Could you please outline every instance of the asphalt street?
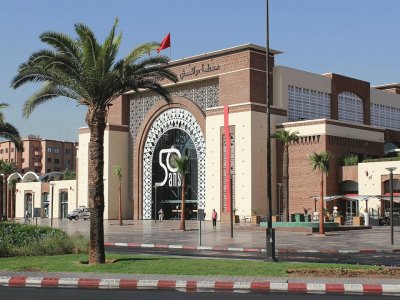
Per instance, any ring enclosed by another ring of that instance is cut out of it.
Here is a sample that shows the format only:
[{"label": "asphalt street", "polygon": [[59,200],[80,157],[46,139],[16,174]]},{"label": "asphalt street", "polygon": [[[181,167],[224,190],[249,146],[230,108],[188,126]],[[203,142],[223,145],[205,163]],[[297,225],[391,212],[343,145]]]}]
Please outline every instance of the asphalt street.
[{"label": "asphalt street", "polygon": [[[333,255],[329,253],[282,253],[277,255],[277,259],[280,261],[295,262],[306,262],[329,263],[361,264],[370,265],[395,266],[400,266],[400,257],[399,253],[361,253],[337,254]],[[239,259],[261,260],[265,259],[265,253],[221,251],[198,251],[192,250],[170,249],[142,248],[116,247],[112,246],[106,246],[106,252],[121,253],[150,254],[161,255],[172,255],[189,257],[214,258]]]},{"label": "asphalt street", "polygon": [[395,299],[395,296],[367,295],[351,295],[329,294],[284,294],[276,293],[272,294],[252,293],[222,293],[224,292],[212,293],[203,292],[201,293],[196,293],[162,290],[137,290],[133,291],[115,290],[108,290],[72,289],[30,288],[14,288],[0,287],[0,299],[5,300],[55,300],[73,299],[96,300],[122,300],[126,299],[145,300],[161,300],[172,299],[177,300],[190,299],[194,300],[207,299],[227,299],[231,300],[248,299],[278,299],[282,300],[297,299],[303,299],[318,300],[316,299],[332,300],[336,299],[343,300],[349,300],[360,299],[364,300],[389,299]]}]

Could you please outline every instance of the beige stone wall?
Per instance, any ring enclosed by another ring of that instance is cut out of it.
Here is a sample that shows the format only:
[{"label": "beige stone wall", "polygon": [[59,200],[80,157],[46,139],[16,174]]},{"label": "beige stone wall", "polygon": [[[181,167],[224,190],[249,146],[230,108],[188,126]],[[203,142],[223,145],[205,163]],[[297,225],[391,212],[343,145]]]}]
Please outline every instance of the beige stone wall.
[{"label": "beige stone wall", "polygon": [[128,132],[107,130],[105,133],[105,138],[104,142],[105,146],[104,159],[104,177],[105,189],[104,193],[105,197],[105,219],[118,219],[118,193],[119,181],[114,172],[114,167],[118,165],[122,168],[121,190],[122,212],[124,219],[132,218],[132,203],[129,198],[128,185],[128,172],[129,168],[128,153]]},{"label": "beige stone wall", "polygon": [[42,204],[42,193],[48,192],[49,194],[48,198],[50,205],[49,216],[50,218],[52,191],[51,184],[54,183],[53,208],[53,218],[55,219],[60,218],[60,205],[59,194],[64,191],[68,193],[68,213],[79,206],[86,206],[86,203],[82,203],[78,202],[77,198],[76,189],[76,180],[63,180],[61,181],[53,181],[49,183],[35,182],[29,182],[17,183],[16,188],[16,204],[15,211],[16,209],[15,218],[24,218],[25,214],[25,195],[30,193],[35,195],[31,198],[33,198],[33,208],[41,208]]},{"label": "beige stone wall", "polygon": [[276,66],[273,71],[274,81],[273,89],[274,93],[274,107],[286,109],[288,108],[288,86],[291,85],[295,86],[323,92],[327,93],[331,93],[331,79],[325,76],[308,72],[290,68],[283,66]]},{"label": "beige stone wall", "polygon": [[90,139],[90,134],[88,128],[80,128],[79,139],[78,160],[78,177],[77,175],[78,181],[78,195],[79,203],[85,203],[82,205],[88,206],[88,163],[89,159],[88,154],[88,146]]}]

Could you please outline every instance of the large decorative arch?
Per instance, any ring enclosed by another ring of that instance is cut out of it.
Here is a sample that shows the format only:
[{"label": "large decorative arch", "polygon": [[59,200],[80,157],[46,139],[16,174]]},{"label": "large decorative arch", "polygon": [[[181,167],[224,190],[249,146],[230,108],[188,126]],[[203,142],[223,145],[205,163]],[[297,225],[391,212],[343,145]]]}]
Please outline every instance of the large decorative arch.
[{"label": "large decorative arch", "polygon": [[205,207],[205,140],[200,125],[194,116],[187,110],[180,108],[173,108],[163,112],[155,119],[150,128],[147,135],[144,147],[143,156],[143,219],[151,219],[152,213],[152,166],[153,154],[158,141],[165,132],[172,129],[178,129],[182,130],[188,134],[192,140],[195,146],[197,154],[198,170],[198,207],[201,209]]}]

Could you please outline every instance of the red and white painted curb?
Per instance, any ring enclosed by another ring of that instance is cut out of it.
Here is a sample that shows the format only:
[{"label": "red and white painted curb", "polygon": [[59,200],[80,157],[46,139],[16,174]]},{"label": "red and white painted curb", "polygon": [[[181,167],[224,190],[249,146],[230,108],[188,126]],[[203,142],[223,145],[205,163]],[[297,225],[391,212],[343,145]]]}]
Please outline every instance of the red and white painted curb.
[{"label": "red and white painted curb", "polygon": [[[105,246],[125,247],[134,248],[142,248],[165,249],[179,249],[183,250],[204,251],[220,251],[243,252],[253,252],[257,253],[266,252],[266,249],[262,248],[254,248],[232,247],[210,246],[183,245],[163,244],[151,244],[129,243],[122,243],[104,242]],[[370,249],[348,250],[331,250],[327,249],[317,250],[307,250],[284,248],[276,249],[276,253],[314,253],[337,254],[342,254],[377,253],[399,253],[400,249],[382,250]]]},{"label": "red and white painted curb", "polygon": [[208,281],[186,280],[152,280],[130,279],[107,279],[85,278],[64,278],[42,277],[6,276],[0,276],[0,286],[17,287],[56,288],[77,288],[100,289],[128,289],[132,290],[139,289],[169,289],[183,291],[204,291],[215,292],[219,291],[234,292],[273,292],[296,293],[338,293],[345,294],[349,293],[366,294],[387,295],[400,294],[400,285],[390,284],[348,284],[326,283],[294,283],[280,282],[258,281],[243,282],[227,281]]}]

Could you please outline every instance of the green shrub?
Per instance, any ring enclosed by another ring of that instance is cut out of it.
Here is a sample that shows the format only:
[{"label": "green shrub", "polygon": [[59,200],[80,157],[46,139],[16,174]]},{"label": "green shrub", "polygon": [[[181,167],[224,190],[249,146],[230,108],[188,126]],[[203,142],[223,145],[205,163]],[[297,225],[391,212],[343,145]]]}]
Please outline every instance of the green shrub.
[{"label": "green shrub", "polygon": [[343,157],[342,162],[343,165],[346,166],[350,166],[357,165],[358,163],[358,156],[356,155],[351,155]]},{"label": "green shrub", "polygon": [[0,222],[0,257],[9,256],[25,256],[48,255],[53,255],[77,253],[82,253],[87,252],[88,241],[82,236],[71,237],[61,230],[45,226],[38,226],[27,224],[22,224],[6,222]]},{"label": "green shrub", "polygon": [[399,161],[400,159],[400,157],[387,157],[385,158],[370,159],[366,159],[362,161],[363,163],[372,162],[376,162],[393,161]]}]

